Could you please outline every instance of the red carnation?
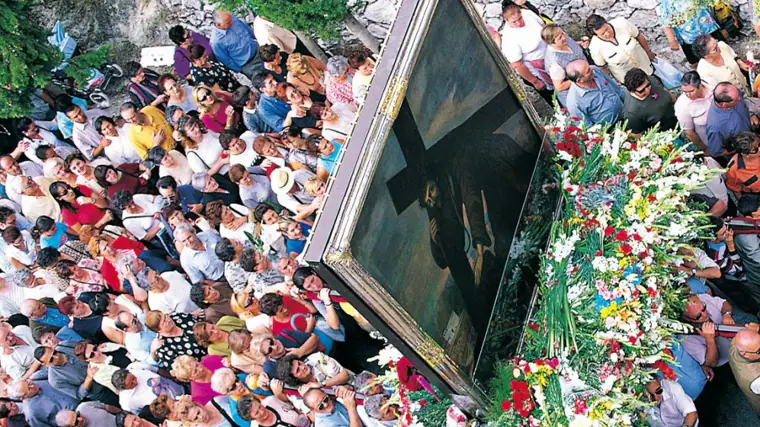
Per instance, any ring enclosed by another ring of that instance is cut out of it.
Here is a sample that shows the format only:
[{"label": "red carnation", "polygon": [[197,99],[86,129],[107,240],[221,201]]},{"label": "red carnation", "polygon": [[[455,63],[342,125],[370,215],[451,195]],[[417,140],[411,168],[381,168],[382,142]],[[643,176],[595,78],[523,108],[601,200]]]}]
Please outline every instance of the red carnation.
[{"label": "red carnation", "polygon": [[425,405],[426,404],[426,400],[425,399],[421,399],[419,402],[419,404],[421,407]]},{"label": "red carnation", "polygon": [[652,194],[648,196],[648,200],[651,202],[655,202],[656,200],[656,196]]},{"label": "red carnation", "polygon": [[657,293],[656,290],[655,290],[651,288],[647,288],[648,295],[653,298],[656,297]]},{"label": "red carnation", "polygon": [[604,231],[604,235],[607,236],[609,236],[613,234],[614,232],[614,228],[611,226],[607,226]]},{"label": "red carnation", "polygon": [[648,257],[648,253],[645,251],[638,254],[639,258],[643,258],[641,259]]},{"label": "red carnation", "polygon": [[635,345],[637,341],[637,337],[631,336],[629,336],[629,340],[632,345]]},{"label": "red carnation", "polygon": [[621,245],[620,248],[624,255],[628,255],[632,252],[632,248],[628,243]]},{"label": "red carnation", "polygon": [[538,332],[539,328],[539,326],[535,323],[529,323],[528,322],[527,327],[535,331],[536,332]]},{"label": "red carnation", "polygon": [[641,236],[638,234],[633,234],[632,237],[634,240],[634,241],[638,241],[637,242],[642,240]]},{"label": "red carnation", "polygon": [[509,411],[511,408],[511,402],[507,401],[509,400],[504,400],[501,404],[501,409],[504,411]]},{"label": "red carnation", "polygon": [[528,393],[528,385],[526,382],[522,381],[518,381],[513,379],[511,382],[510,387],[513,391],[526,394]]},{"label": "red carnation", "polygon": [[559,364],[559,361],[556,357],[551,359],[548,362],[549,366],[554,369],[555,368],[557,368]]},{"label": "red carnation", "polygon": [[615,235],[615,239],[621,242],[627,240],[628,236],[628,234],[625,230],[621,230]]}]

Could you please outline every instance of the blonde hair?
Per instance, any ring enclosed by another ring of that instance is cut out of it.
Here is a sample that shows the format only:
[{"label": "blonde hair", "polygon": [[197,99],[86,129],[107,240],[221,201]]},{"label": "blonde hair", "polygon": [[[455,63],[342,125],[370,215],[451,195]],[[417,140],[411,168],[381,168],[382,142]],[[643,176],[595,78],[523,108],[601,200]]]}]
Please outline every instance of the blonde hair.
[{"label": "blonde hair", "polygon": [[173,377],[182,382],[190,382],[195,368],[199,362],[191,356],[185,355],[181,355],[174,360],[170,373]]},{"label": "blonde hair", "polygon": [[296,75],[301,75],[307,73],[312,69],[311,65],[308,60],[305,56],[299,53],[292,53],[288,58],[286,64],[287,69],[291,72]]},{"label": "blonde hair", "polygon": [[[245,290],[239,291],[234,294],[230,301],[232,311],[236,314],[243,320],[256,316],[260,314],[258,309],[254,312],[249,311],[245,305],[249,295],[249,292]],[[256,302],[259,300],[255,298]]]},{"label": "blonde hair", "polygon": [[155,311],[147,311],[145,318],[145,324],[147,328],[154,332],[158,332],[159,327],[162,315],[162,313],[154,310]]},{"label": "blonde hair", "polygon": [[273,337],[272,333],[265,333],[254,336],[251,341],[248,352],[248,356],[252,359],[258,364],[263,365],[267,358],[261,351],[261,345],[264,341]]},{"label": "blonde hair", "polygon": [[191,93],[193,101],[198,108],[198,111],[204,114],[208,112],[206,106],[201,104],[198,99],[199,97],[200,91],[205,90],[209,92],[211,97],[214,101],[215,104],[221,101],[210,87],[204,84],[199,84],[194,87]]},{"label": "blonde hair", "polygon": [[296,221],[286,217],[282,217],[279,219],[278,226],[278,230],[282,233],[288,232],[287,231],[287,227],[292,223],[296,223]]},{"label": "blonde hair", "polygon": [[181,399],[176,402],[174,407],[175,413],[179,421],[186,422],[190,422],[187,418],[191,409],[201,406],[189,399]]},{"label": "blonde hair", "polygon": [[[93,258],[99,257],[101,253],[100,250],[100,243],[108,240],[101,237],[95,237],[93,236],[86,240],[88,248]],[[85,227],[91,227],[89,226],[82,226],[80,233],[80,238],[84,243],[85,239],[86,231]]]},{"label": "blonde hair", "polygon": [[319,184],[326,182],[318,176],[314,175],[309,177],[304,184],[304,188],[309,194],[313,196],[317,196],[317,191],[319,187]]},{"label": "blonde hair", "polygon": [[549,24],[544,27],[541,31],[541,37],[546,44],[552,45],[556,39],[563,31],[559,25],[555,24]]},{"label": "blonde hair", "polygon": [[237,377],[232,369],[226,368],[220,368],[215,371],[212,375],[211,380],[211,387],[214,392],[221,394],[228,394],[227,391],[228,385],[230,382],[234,384],[237,379]]}]

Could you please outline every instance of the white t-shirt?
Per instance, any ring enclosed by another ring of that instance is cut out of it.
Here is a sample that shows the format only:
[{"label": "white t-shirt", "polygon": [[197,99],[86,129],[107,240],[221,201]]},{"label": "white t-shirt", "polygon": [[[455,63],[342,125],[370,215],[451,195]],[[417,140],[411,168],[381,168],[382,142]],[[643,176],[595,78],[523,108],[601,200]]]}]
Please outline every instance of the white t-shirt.
[{"label": "white t-shirt", "polygon": [[260,156],[253,150],[253,142],[260,134],[249,131],[245,131],[240,137],[246,144],[245,150],[239,154],[230,154],[230,165],[239,164],[247,169],[251,168],[253,164]]},{"label": "white t-shirt", "polygon": [[137,385],[134,389],[128,390],[121,390],[119,393],[119,403],[123,410],[136,414],[144,407],[148,405],[158,397],[153,391],[153,388],[147,384],[149,380],[159,377],[159,375],[148,370],[140,369],[128,369],[131,374],[134,375],[137,381]]},{"label": "white t-shirt", "polygon": [[[143,208],[143,212],[136,214],[131,214],[125,211],[122,214],[122,220],[124,227],[138,239],[141,240],[146,236],[148,231],[152,229],[156,224],[160,224],[159,220],[155,219],[152,215],[159,211],[160,207],[155,204],[156,196],[144,194],[135,194],[133,198],[134,203]],[[137,217],[131,219],[131,217]]]},{"label": "white t-shirt", "polygon": [[660,406],[660,412],[661,418],[665,426],[681,426],[687,414],[696,411],[695,405],[690,397],[686,394],[681,386],[676,381],[661,380],[661,386],[663,390],[662,399]]},{"label": "white t-shirt", "polygon": [[521,10],[522,15],[525,25],[519,28],[513,28],[505,24],[501,31],[502,44],[501,48],[504,55],[509,62],[524,61],[529,61],[543,59],[546,48],[546,44],[541,37],[541,31],[543,27],[543,22],[541,18],[532,12],[527,10]]},{"label": "white t-shirt", "polygon": [[174,178],[178,185],[189,185],[192,181],[193,169],[191,169],[188,159],[181,153],[175,150],[172,150],[167,153],[175,161],[176,165],[175,167],[169,168],[163,166],[159,166],[159,177],[170,176]]},{"label": "white t-shirt", "polygon": [[342,140],[347,140],[351,129],[351,124],[355,118],[356,108],[353,104],[338,103],[333,105],[329,108],[338,116],[339,120],[337,124],[324,124],[322,132],[323,137],[329,140],[341,139]]},{"label": "white t-shirt", "polygon": [[116,167],[125,163],[140,163],[142,160],[135,150],[133,145],[130,140],[129,135],[131,124],[125,124],[123,128],[115,127],[118,134],[116,137],[105,137],[112,141],[110,145],[104,148],[104,154],[111,162]]},{"label": "white t-shirt", "polygon": [[713,100],[712,90],[707,90],[705,97],[694,100],[689,99],[685,94],[681,94],[678,98],[674,106],[675,114],[681,127],[685,130],[693,130],[699,137],[704,144],[707,144],[706,124],[709,110]]},{"label": "white t-shirt", "polygon": [[[220,158],[224,149],[219,142],[219,134],[209,130],[204,136],[202,141],[197,148],[186,150],[186,155],[191,169],[195,172],[205,172],[215,164]],[[229,170],[229,165],[225,165],[220,169],[219,173],[224,174]]]},{"label": "white t-shirt", "polygon": [[166,313],[171,313],[175,312],[190,313],[199,307],[191,300],[190,295],[192,286],[181,274],[175,271],[169,271],[161,274],[161,277],[169,282],[169,288],[163,293],[148,292],[148,304],[151,310],[157,310]]},{"label": "white t-shirt", "polygon": [[36,261],[36,244],[34,239],[29,231],[23,230],[21,233],[21,237],[25,244],[26,250],[22,251],[10,244],[5,247],[6,255],[9,259],[12,258],[26,266],[32,266]]}]

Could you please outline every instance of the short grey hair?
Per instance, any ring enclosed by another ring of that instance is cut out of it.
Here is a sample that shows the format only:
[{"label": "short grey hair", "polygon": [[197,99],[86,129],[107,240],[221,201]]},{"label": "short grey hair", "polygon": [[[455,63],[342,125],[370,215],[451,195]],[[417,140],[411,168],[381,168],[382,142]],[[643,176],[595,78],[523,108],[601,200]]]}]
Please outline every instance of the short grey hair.
[{"label": "short grey hair", "polygon": [[23,399],[24,395],[28,392],[28,382],[19,380],[12,383],[7,389],[7,394],[10,399],[19,400]]},{"label": "short grey hair", "polygon": [[364,409],[368,416],[376,420],[379,420],[383,417],[380,411],[387,397],[383,394],[379,394],[365,397],[364,402]]},{"label": "short grey hair", "polygon": [[194,189],[198,191],[203,192],[205,188],[207,183],[207,179],[210,178],[206,172],[197,172],[192,175],[191,184]]},{"label": "short grey hair", "polygon": [[328,74],[335,76],[343,74],[348,70],[348,62],[347,58],[343,56],[337,55],[329,58],[327,62],[326,67]]}]

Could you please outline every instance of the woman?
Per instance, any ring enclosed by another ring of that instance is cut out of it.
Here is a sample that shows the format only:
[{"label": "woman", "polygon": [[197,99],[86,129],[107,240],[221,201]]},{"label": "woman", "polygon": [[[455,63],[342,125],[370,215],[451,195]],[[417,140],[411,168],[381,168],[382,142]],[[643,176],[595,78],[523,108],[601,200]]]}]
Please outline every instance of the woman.
[{"label": "woman", "polygon": [[[200,45],[191,45],[190,52],[192,62],[191,71],[191,75],[196,87],[200,85],[206,86],[215,90],[213,91],[221,91],[227,95],[230,96],[240,85],[231,70],[219,62],[209,60],[204,47]],[[202,105],[195,100],[195,104]]]},{"label": "woman", "polygon": [[74,174],[66,170],[64,162],[61,158],[56,157],[45,160],[43,167],[43,174],[45,177],[52,178],[64,182],[72,187],[77,185],[77,176]]},{"label": "woman", "polygon": [[152,331],[158,334],[158,338],[151,347],[151,352],[160,367],[167,369],[171,368],[173,361],[178,357],[184,355],[199,359],[206,354],[205,349],[197,343],[193,335],[193,327],[198,321],[196,317],[185,313],[164,314],[157,311],[149,311],[145,318],[145,325]]},{"label": "woman", "polygon": [[547,45],[547,49],[544,58],[545,68],[549,73],[559,101],[562,106],[566,108],[566,101],[571,82],[566,78],[565,69],[568,63],[577,60],[586,60],[583,49],[556,24],[550,24],[543,28],[541,32],[541,37]]},{"label": "woman", "polygon": [[176,106],[182,110],[185,114],[191,111],[197,111],[198,107],[191,94],[192,92],[192,87],[188,85],[180,85],[177,78],[171,74],[162,74],[158,80],[158,86],[166,96],[168,96],[167,106]]},{"label": "woman", "polygon": [[97,179],[94,174],[94,167],[88,164],[84,157],[81,154],[77,153],[71,155],[65,159],[65,168],[77,176],[77,185],[83,185],[102,195],[106,194],[104,189],[99,185]]},{"label": "woman", "polygon": [[661,0],[657,11],[671,50],[676,51],[681,48],[692,68],[696,67],[700,58],[694,53],[692,45],[697,36],[701,34],[709,34],[718,39],[723,39],[719,26],[712,17],[710,8],[692,0]]},{"label": "woman", "polygon": [[176,403],[175,408],[177,420],[187,425],[199,427],[231,427],[230,422],[217,409],[213,404],[209,404],[202,406],[192,401],[181,400]]},{"label": "woman", "polygon": [[[262,365],[264,361],[260,356],[260,352],[252,353],[250,348],[253,337],[249,331],[239,329],[230,332],[228,338],[229,348],[231,353],[229,359],[231,367],[245,373],[258,373],[262,372]],[[270,333],[268,331],[264,333]]]},{"label": "woman", "polygon": [[302,129],[295,126],[291,126],[281,135],[281,143],[289,149],[289,152],[286,159],[292,170],[303,169],[307,169],[316,173],[319,153],[318,144],[314,141],[303,137]]},{"label": "woman", "polygon": [[271,323],[268,316],[261,313],[259,309],[259,300],[255,296],[253,290],[246,289],[235,293],[231,301],[231,307],[238,317],[246,322],[246,329],[254,333],[270,327]]},{"label": "woman", "polygon": [[180,355],[171,363],[171,375],[179,381],[186,383],[190,383],[190,388],[193,401],[203,405],[207,403],[214,397],[220,395],[211,388],[211,377],[215,371],[224,367],[222,357],[217,355],[205,355],[199,361],[197,358],[187,355]]},{"label": "woman", "polygon": [[106,322],[106,315],[121,310],[106,294],[85,292],[76,297],[70,295],[63,298],[58,302],[57,308],[63,314],[72,318],[73,324],[72,329],[85,339],[100,343],[109,340],[119,344],[123,343],[124,332],[115,328],[112,320]]},{"label": "woman", "polygon": [[298,257],[305,247],[305,244],[310,234],[311,226],[304,223],[299,223],[288,218],[282,218],[279,223],[279,227],[280,231],[285,238],[288,255],[293,258]]},{"label": "woman", "polygon": [[277,88],[278,97],[290,105],[294,114],[291,114],[291,125],[304,129],[308,128],[313,133],[319,133],[321,126],[320,120],[316,120],[309,114],[308,114],[313,103],[312,99],[303,95],[296,87],[289,83],[280,83]]},{"label": "woman", "polygon": [[215,372],[212,378],[212,388],[217,392],[228,397],[229,411],[232,418],[236,424],[243,426],[249,425],[250,422],[241,417],[237,409],[237,402],[242,398],[247,396],[263,398],[272,394],[270,391],[266,390],[259,386],[259,382],[264,386],[268,386],[269,378],[265,376],[242,374],[236,374],[232,369],[224,368]]},{"label": "woman", "polygon": [[133,194],[158,194],[156,187],[150,184],[151,170],[142,164],[136,163],[119,164],[118,169],[110,165],[100,165],[95,168],[94,174],[100,186],[106,189],[109,198],[113,199],[114,195],[121,190],[125,190]]},{"label": "woman", "polygon": [[84,292],[100,293],[106,289],[106,284],[104,279],[99,270],[101,263],[95,260],[89,259],[80,265],[70,260],[60,260],[54,266],[55,273],[60,277],[69,281],[69,285],[64,291],[68,294],[78,297]]},{"label": "woman", "polygon": [[104,228],[113,218],[113,214],[107,208],[108,202],[86,186],[71,187],[67,184],[63,182],[55,182],[50,185],[49,190],[50,194],[58,203],[60,207],[63,221],[73,232],[78,233],[83,225],[91,225],[98,229]]},{"label": "woman", "polygon": [[192,96],[199,107],[200,117],[207,129],[217,133],[220,133],[226,129],[234,130],[238,135],[243,132],[239,131],[242,124],[240,116],[231,105],[229,101],[230,97],[223,95],[219,98],[208,86],[202,85],[197,85],[192,92]]},{"label": "woman", "polygon": [[215,355],[225,357],[231,356],[228,341],[229,333],[236,329],[245,329],[245,322],[238,317],[230,316],[223,316],[215,325],[208,322],[197,322],[193,329],[194,336],[197,342],[202,346],[207,347],[209,355]]},{"label": "woman", "polygon": [[289,56],[287,53],[283,52],[274,44],[265,44],[260,47],[259,51],[261,58],[264,62],[264,68],[272,72],[277,83],[286,82],[288,73],[287,62]]},{"label": "woman", "polygon": [[319,156],[317,160],[317,166],[316,173],[319,178],[326,182],[334,173],[336,163],[343,145],[335,141],[332,141],[318,135],[311,135],[309,138],[313,143],[317,145]]},{"label": "woman", "polygon": [[159,177],[170,176],[174,178],[178,185],[187,185],[191,184],[193,174],[193,170],[190,166],[187,157],[183,154],[175,150],[167,151],[160,147],[154,147],[148,153],[148,159],[155,165],[159,165]]},{"label": "woman", "polygon": [[307,56],[296,53],[292,53],[287,60],[287,68],[288,72],[286,81],[296,87],[302,94],[307,95],[315,101],[322,102],[326,101],[325,94],[325,89],[323,83],[324,73],[326,68],[324,64],[311,56]]},{"label": "woman", "polygon": [[64,223],[55,221],[51,218],[43,215],[37,218],[35,224],[35,228],[39,234],[40,249],[51,247],[58,250],[62,254],[72,259],[77,263],[85,258],[89,258],[90,254],[86,244],[78,240],[74,240],[70,237],[75,237],[78,235]]},{"label": "woman", "polygon": [[100,135],[112,141],[104,149],[105,156],[115,165],[126,163],[138,163],[142,160],[134,149],[129,136],[131,124],[125,124],[121,128],[112,118],[105,116],[101,116],[95,120],[94,126]]},{"label": "woman", "polygon": [[256,225],[248,221],[248,208],[242,205],[226,206],[222,200],[216,200],[207,204],[205,210],[205,217],[214,228],[219,227],[220,237],[244,242],[248,241],[247,234],[255,235]]},{"label": "woman", "polygon": [[2,237],[6,245],[3,249],[6,258],[14,270],[29,269],[33,269],[36,265],[38,248],[35,240],[30,232],[26,230],[20,230],[14,226],[5,228],[2,233]]},{"label": "woman", "polygon": [[213,132],[209,132],[206,127],[200,119],[189,116],[184,116],[179,121],[179,132],[181,136],[190,168],[196,173],[203,172],[212,175],[219,173],[226,174],[229,169],[229,156],[224,154],[223,148],[219,142],[218,134]]},{"label": "woman", "polygon": [[355,72],[352,79],[352,95],[355,103],[358,104],[360,100],[364,99],[374,72],[375,62],[368,53],[362,50],[354,50],[348,56],[348,64]]},{"label": "woman", "polygon": [[751,65],[738,57],[732,48],[722,41],[718,41],[709,35],[703,34],[697,36],[693,44],[693,49],[696,56],[700,58],[699,62],[697,66],[697,71],[703,83],[713,88],[719,83],[724,82],[729,82],[738,88],[743,94],[744,98],[752,96],[749,88],[747,79],[743,73],[750,71]]},{"label": "woman", "polygon": [[586,29],[593,36],[590,42],[589,49],[594,62],[600,67],[606,66],[616,80],[623,82],[628,71],[634,68],[642,69],[649,76],[653,75],[654,69],[651,61],[655,58],[655,54],[651,51],[643,34],[629,21],[623,17],[615,18],[608,22],[600,16],[593,14],[586,20]]},{"label": "woman", "polygon": [[334,104],[329,107],[322,103],[313,103],[308,113],[316,120],[321,120],[322,124],[322,130],[321,135],[328,140],[344,143],[348,138],[356,113],[356,107],[350,104]]},{"label": "woman", "polygon": [[254,422],[260,427],[279,427],[283,426],[296,427],[310,427],[312,424],[308,417],[295,408],[288,400],[279,398],[282,393],[283,386],[281,381],[275,379],[270,382],[270,387],[275,395],[269,396],[262,400],[260,400],[253,396],[242,396],[238,405],[242,408],[247,410],[240,413],[241,418],[252,423]]},{"label": "woman", "polygon": [[337,55],[330,58],[327,62],[325,80],[325,92],[327,100],[333,104],[345,104],[352,105],[355,109],[358,103],[354,100],[352,84],[354,69],[350,68],[346,57]]}]

